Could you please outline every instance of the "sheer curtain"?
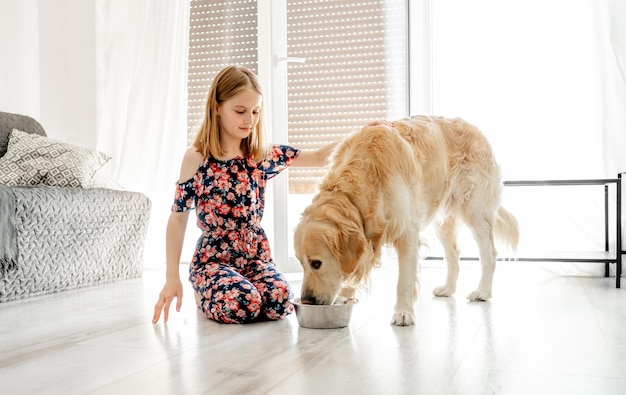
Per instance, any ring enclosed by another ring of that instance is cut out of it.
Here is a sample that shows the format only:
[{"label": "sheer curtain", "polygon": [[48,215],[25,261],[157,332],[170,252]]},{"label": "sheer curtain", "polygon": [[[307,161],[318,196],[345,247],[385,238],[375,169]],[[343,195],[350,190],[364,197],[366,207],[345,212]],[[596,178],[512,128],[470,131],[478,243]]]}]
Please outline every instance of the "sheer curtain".
[{"label": "sheer curtain", "polygon": [[[604,157],[605,170],[611,175],[617,172],[626,172],[626,23],[626,3],[622,0],[601,0],[594,3],[596,7],[596,19],[598,27],[602,78],[602,101]],[[622,217],[626,216],[626,211],[622,206]],[[622,221],[622,229],[626,228],[626,221]],[[624,238],[622,234],[622,251],[624,248]]]},{"label": "sheer curtain", "polygon": [[187,62],[189,5],[187,0],[137,0],[129,1],[103,0],[96,2],[97,80],[97,148],[110,154],[113,158],[108,167],[112,177],[126,188],[146,194],[152,200],[152,212],[145,250],[145,267],[164,263],[165,228],[173,195],[173,185],[179,174],[181,160],[187,145],[187,87]]},{"label": "sheer curtain", "polygon": [[602,102],[604,157],[605,167],[608,174],[613,176],[617,171],[626,172],[626,22],[626,3],[622,0],[600,0],[595,2],[596,8],[596,18],[598,29],[602,79]]},{"label": "sheer curtain", "polygon": [[[433,108],[436,115],[460,116],[475,124],[487,135],[501,164],[505,180],[534,179],[570,179],[615,177],[619,167],[624,165],[626,132],[624,128],[624,52],[623,2],[618,0],[593,1],[543,0],[466,2],[462,0],[448,0],[444,2],[432,1]],[[521,229],[520,250],[525,251],[603,251],[603,188],[512,188],[505,188],[504,205],[517,216]],[[471,236],[467,236],[461,250],[469,256],[476,248]],[[595,265],[580,265],[580,271],[595,270]],[[600,57],[599,42],[603,51]]]}]

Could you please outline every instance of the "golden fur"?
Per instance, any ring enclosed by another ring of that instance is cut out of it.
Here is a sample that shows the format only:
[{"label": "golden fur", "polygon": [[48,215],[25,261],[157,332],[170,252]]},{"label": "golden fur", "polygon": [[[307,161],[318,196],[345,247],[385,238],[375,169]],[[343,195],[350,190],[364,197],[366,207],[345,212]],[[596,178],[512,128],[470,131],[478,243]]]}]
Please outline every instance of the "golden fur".
[{"label": "golden fur", "polygon": [[339,143],[333,154],[330,168],[310,206],[306,208],[296,229],[294,238],[296,254],[303,267],[304,275],[301,297],[304,302],[330,305],[338,295],[349,297],[354,296],[356,288],[366,280],[372,269],[380,260],[382,245],[391,244],[397,252],[399,267],[396,304],[392,322],[396,325],[412,325],[415,319],[413,306],[417,298],[419,284],[417,270],[420,231],[437,218],[437,234],[444,247],[448,270],[446,283],[433,291],[436,296],[450,296],[455,292],[458,273],[459,251],[456,241],[458,225],[462,222],[468,225],[479,246],[482,276],[477,288],[467,297],[473,301],[490,299],[496,258],[494,235],[515,249],[519,235],[517,220],[501,206],[501,174],[488,141],[477,128],[461,119],[416,116],[395,122],[393,127],[385,125],[367,126]]}]

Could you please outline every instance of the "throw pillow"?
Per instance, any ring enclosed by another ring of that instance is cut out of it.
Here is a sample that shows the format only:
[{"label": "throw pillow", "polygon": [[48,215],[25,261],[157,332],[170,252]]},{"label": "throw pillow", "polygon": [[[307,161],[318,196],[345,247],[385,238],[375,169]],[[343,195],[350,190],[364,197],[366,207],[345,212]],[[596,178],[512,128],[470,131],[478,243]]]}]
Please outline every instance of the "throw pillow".
[{"label": "throw pillow", "polygon": [[95,174],[110,158],[106,155],[98,151],[85,148],[13,129],[9,138],[7,153],[0,160],[0,183],[8,185],[29,185],[44,184],[52,186],[69,187],[90,187]]}]

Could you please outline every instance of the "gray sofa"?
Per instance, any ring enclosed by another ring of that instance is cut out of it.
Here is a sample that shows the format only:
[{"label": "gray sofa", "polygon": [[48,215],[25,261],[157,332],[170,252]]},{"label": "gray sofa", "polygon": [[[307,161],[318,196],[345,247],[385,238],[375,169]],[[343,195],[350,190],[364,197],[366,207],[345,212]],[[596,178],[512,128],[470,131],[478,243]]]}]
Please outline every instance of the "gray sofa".
[{"label": "gray sofa", "polygon": [[[147,230],[151,206],[150,200],[140,193],[108,188],[85,188],[38,185],[12,185],[0,184],[0,303],[75,288],[138,277],[142,275],[144,242]],[[6,154],[9,137],[13,129],[45,136],[44,128],[35,119],[25,116],[0,112],[0,159]]]}]

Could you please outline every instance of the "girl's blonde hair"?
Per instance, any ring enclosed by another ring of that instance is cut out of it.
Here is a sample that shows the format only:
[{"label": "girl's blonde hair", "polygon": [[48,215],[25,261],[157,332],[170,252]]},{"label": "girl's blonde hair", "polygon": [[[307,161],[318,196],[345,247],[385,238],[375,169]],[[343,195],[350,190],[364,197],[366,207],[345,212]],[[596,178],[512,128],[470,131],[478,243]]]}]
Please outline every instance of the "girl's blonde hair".
[{"label": "girl's blonde hair", "polygon": [[[201,153],[205,158],[212,157],[218,159],[222,158],[225,153],[220,143],[220,131],[218,111],[219,105],[235,96],[244,89],[251,89],[262,96],[262,92],[256,76],[249,69],[239,66],[228,66],[220,71],[213,80],[207,99],[204,119],[193,144],[197,151]],[[265,155],[263,132],[263,107],[259,111],[259,120],[256,127],[248,137],[242,140],[241,147],[245,158],[252,157],[259,162]]]}]

